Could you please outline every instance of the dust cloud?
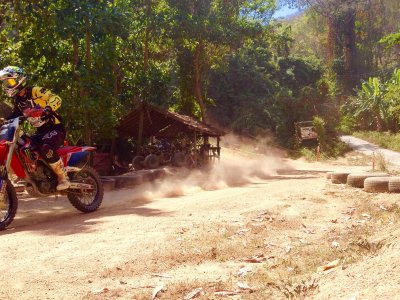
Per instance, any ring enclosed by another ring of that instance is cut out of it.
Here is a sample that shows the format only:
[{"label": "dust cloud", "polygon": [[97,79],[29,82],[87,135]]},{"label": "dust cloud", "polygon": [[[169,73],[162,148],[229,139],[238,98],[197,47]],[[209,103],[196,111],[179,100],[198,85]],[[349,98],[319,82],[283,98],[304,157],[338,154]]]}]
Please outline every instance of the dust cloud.
[{"label": "dust cloud", "polygon": [[168,174],[165,178],[160,179],[140,185],[133,191],[129,191],[130,199],[134,198],[144,200],[150,200],[155,198],[176,197],[187,195],[202,191],[216,190],[231,187],[242,186],[271,178],[277,175],[280,170],[292,170],[289,160],[285,159],[285,152],[273,146],[269,146],[271,140],[266,137],[258,139],[251,139],[230,135],[225,137],[221,142],[221,158],[213,163],[206,169],[197,170],[177,169],[165,169]]}]

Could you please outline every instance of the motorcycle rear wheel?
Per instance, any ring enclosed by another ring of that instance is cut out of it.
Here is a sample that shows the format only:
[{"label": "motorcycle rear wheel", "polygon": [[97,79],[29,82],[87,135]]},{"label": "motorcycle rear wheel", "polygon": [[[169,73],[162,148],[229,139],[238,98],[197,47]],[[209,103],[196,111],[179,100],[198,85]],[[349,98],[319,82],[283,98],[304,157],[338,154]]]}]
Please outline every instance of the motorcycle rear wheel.
[{"label": "motorcycle rear wheel", "polygon": [[103,199],[104,192],[100,177],[94,169],[90,167],[84,167],[81,171],[74,173],[70,174],[70,180],[74,182],[78,182],[88,184],[90,184],[94,186],[93,190],[82,189],[80,190],[67,191],[67,195],[68,199],[73,206],[78,210],[85,213],[89,213],[94,211],[98,209],[102,203]]},{"label": "motorcycle rear wheel", "polygon": [[10,181],[7,178],[6,182],[7,186],[6,187],[6,191],[5,196],[3,201],[0,201],[0,230],[5,230],[8,225],[12,222],[16,214],[16,213],[18,206],[18,201],[16,193],[14,188]]}]

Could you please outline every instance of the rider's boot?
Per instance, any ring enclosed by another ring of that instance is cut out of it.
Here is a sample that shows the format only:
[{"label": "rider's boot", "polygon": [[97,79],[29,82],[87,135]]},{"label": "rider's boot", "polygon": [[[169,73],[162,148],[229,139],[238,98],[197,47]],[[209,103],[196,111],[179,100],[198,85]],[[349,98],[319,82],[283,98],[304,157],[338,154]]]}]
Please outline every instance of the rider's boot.
[{"label": "rider's boot", "polygon": [[49,164],[57,176],[58,180],[58,184],[56,188],[59,191],[64,190],[70,187],[70,183],[68,178],[67,173],[64,167],[64,165],[61,159],[61,157],[57,162],[50,164]]}]

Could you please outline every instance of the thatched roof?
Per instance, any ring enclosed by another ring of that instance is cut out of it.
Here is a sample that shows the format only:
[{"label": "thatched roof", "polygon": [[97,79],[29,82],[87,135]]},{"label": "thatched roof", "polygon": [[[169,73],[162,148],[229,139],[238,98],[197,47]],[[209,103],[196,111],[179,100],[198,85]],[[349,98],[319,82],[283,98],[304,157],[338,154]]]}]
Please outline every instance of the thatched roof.
[{"label": "thatched roof", "polygon": [[140,125],[141,114],[143,113],[143,137],[148,137],[152,136],[161,137],[172,137],[176,136],[180,133],[194,131],[205,135],[217,137],[218,136],[224,135],[224,132],[211,126],[197,120],[189,116],[183,115],[173,112],[168,111],[147,103],[142,103],[134,110],[124,117],[116,128],[121,136],[127,136],[138,137]]}]

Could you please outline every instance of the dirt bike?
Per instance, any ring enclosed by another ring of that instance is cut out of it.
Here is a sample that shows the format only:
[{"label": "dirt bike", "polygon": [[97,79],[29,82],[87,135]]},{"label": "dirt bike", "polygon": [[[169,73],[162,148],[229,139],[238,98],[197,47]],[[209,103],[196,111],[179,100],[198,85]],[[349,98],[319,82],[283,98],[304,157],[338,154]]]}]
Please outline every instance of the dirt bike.
[{"label": "dirt bike", "polygon": [[171,165],[177,167],[182,167],[186,165],[186,158],[185,153],[181,151],[174,145],[165,140],[162,140],[152,145],[147,145],[143,147],[142,155],[135,156],[132,161],[132,167],[136,170],[140,170],[144,168],[149,169],[155,169],[160,166]]},{"label": "dirt bike", "polygon": [[87,159],[88,151],[93,151],[97,148],[86,146],[63,146],[56,151],[63,161],[71,184],[68,189],[58,192],[56,188],[58,182],[56,175],[46,161],[40,157],[36,147],[31,142],[30,137],[22,132],[22,124],[28,117],[25,115],[4,122],[0,129],[0,230],[4,230],[13,220],[17,212],[18,202],[17,194],[11,181],[10,174],[15,174],[18,178],[23,180],[28,188],[37,196],[46,196],[60,194],[66,195],[70,203],[78,210],[85,213],[93,212],[98,209],[102,202],[103,198],[103,187],[99,176],[96,171],[87,165]]}]

